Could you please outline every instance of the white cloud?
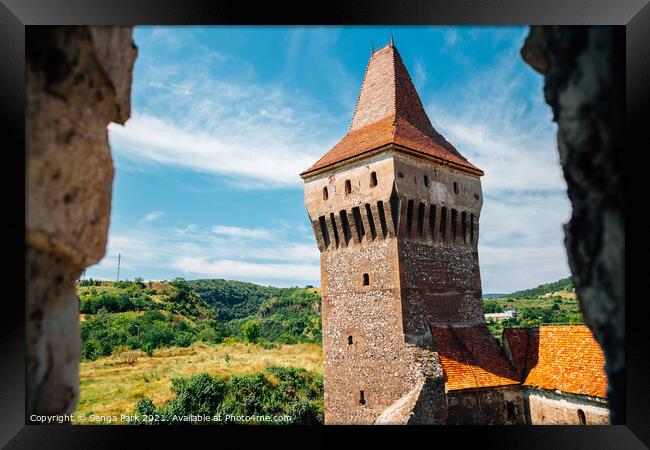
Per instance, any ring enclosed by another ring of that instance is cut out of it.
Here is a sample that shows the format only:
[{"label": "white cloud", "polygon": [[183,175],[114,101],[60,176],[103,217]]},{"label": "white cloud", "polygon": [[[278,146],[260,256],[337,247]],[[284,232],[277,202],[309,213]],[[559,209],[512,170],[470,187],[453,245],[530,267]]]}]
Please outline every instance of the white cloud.
[{"label": "white cloud", "polygon": [[133,278],[139,276],[150,280],[153,273],[169,273],[170,277],[179,276],[179,270],[186,278],[208,277],[229,278],[283,285],[301,283],[317,285],[320,280],[319,263],[320,255],[311,235],[308,243],[295,239],[300,227],[288,227],[284,224],[272,229],[251,229],[219,225],[204,227],[189,224],[181,228],[135,229],[112,232],[109,238],[106,256],[96,265],[89,268],[87,276],[113,278],[116,271],[118,254],[121,255],[121,278]]},{"label": "white cloud", "polygon": [[225,278],[279,280],[298,280],[312,282],[320,278],[320,269],[318,264],[278,264],[256,263],[234,260],[218,260],[201,257],[185,256],[177,259],[173,262],[173,267],[189,275],[196,275],[213,278]]},{"label": "white cloud", "polygon": [[[160,38],[173,53],[181,38],[194,47],[173,65],[154,59],[152,55],[141,55],[136,62],[136,75],[134,83],[134,112],[124,126],[113,124],[109,125],[109,136],[112,149],[121,159],[130,162],[120,169],[132,171],[153,164],[183,168],[208,174],[228,177],[233,187],[244,189],[299,187],[302,182],[299,175],[333,146],[340,137],[334,131],[337,124],[334,117],[318,103],[296,89],[281,82],[259,82],[250,63],[234,56],[216,52],[204,46],[195,37],[192,29],[182,28],[175,34],[155,29],[145,39]],[[349,77],[342,64],[328,52],[337,39],[321,29],[309,33],[309,44],[323,50],[332,83],[349,85]],[[300,47],[301,33],[297,30],[295,40]],[[353,107],[355,97],[350,94],[349,103]]]},{"label": "white cloud", "polygon": [[517,52],[522,43],[515,40],[511,49],[490,67],[478,72],[467,82],[430,101],[427,109],[434,125],[469,161],[483,169],[482,185],[484,197],[480,226],[479,257],[484,292],[509,292],[556,280],[570,274],[564,247],[562,226],[570,217],[570,205],[556,147],[556,128],[549,108],[542,98],[542,82],[532,83],[521,68]]},{"label": "white cloud", "polygon": [[[481,276],[484,284],[483,293],[508,293],[537,286],[546,282],[555,281],[568,275],[567,262],[567,257],[563,247],[550,243],[549,245],[520,247],[516,246],[498,246],[481,245],[479,251],[479,259],[481,270]],[[485,287],[486,277],[489,278],[489,288]]]},{"label": "white cloud", "polygon": [[450,47],[452,47],[458,43],[459,39],[459,33],[457,29],[456,28],[452,28],[446,31],[444,36],[445,46]]},{"label": "white cloud", "polygon": [[[329,144],[307,143],[304,136],[297,137],[290,127],[274,126],[259,118],[259,122],[249,120],[233,125],[231,130],[222,129],[211,132],[186,130],[171,121],[143,114],[134,113],[125,126],[113,124],[109,126],[112,148],[123,157],[133,162],[154,163],[185,168],[207,173],[245,178],[252,181],[252,186],[281,187],[292,185],[297,186],[302,182],[298,175],[316,161],[324,149],[329,149]],[[264,110],[260,110],[259,117],[269,115]]]},{"label": "white cloud", "polygon": [[212,230],[215,234],[228,236],[235,237],[253,239],[271,239],[272,235],[269,230],[261,229],[255,229],[218,225],[217,225],[212,228]]},{"label": "white cloud", "polygon": [[414,63],[414,84],[419,91],[425,84],[427,80],[427,75],[425,66],[423,62],[420,58],[417,58]]},{"label": "white cloud", "polygon": [[144,217],[140,219],[140,222],[152,222],[160,218],[164,213],[164,211],[152,211],[144,216]]}]

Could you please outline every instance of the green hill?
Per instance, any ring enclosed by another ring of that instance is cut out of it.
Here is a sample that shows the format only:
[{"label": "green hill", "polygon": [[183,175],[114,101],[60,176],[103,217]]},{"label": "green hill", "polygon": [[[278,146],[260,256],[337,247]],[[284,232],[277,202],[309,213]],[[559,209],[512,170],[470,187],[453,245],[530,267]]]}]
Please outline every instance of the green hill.
[{"label": "green hill", "polygon": [[494,337],[501,341],[501,334],[504,328],[517,327],[533,327],[541,325],[559,324],[581,324],[584,320],[575,294],[571,276],[552,283],[543,284],[534,288],[519,291],[496,298],[484,299],[483,306],[485,314],[501,313],[508,309],[516,310],[514,317],[501,319],[491,316],[486,317],[486,323]]},{"label": "green hill", "polygon": [[549,294],[560,291],[573,291],[574,289],[573,281],[571,276],[561,279],[555,282],[543,284],[536,287],[507,294],[506,296],[512,298],[528,298],[537,297],[545,294]]},{"label": "green hill", "polygon": [[308,342],[321,343],[320,293],[316,288],[278,288],[227,280],[186,280],[178,278],[168,282],[145,282],[141,280],[115,282],[81,279],[77,284],[83,344],[82,360],[91,360],[129,350],[141,350],[151,355],[155,348],[173,347],[186,347],[195,342],[219,343],[228,338],[237,341],[257,341],[267,346]]}]

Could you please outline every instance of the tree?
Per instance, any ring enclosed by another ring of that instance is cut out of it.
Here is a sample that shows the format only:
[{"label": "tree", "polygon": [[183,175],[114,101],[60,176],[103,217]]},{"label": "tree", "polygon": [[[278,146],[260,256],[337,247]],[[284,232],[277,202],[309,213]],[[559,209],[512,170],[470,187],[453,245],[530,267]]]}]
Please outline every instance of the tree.
[{"label": "tree", "polygon": [[256,342],[259,337],[260,327],[257,321],[251,320],[243,324],[242,329],[242,333],[245,340],[252,343]]}]

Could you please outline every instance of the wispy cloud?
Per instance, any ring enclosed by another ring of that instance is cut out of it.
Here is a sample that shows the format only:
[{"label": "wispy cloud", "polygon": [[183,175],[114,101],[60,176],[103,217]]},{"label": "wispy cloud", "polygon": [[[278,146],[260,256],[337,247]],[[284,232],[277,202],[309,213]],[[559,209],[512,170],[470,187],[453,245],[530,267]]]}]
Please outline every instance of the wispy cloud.
[{"label": "wispy cloud", "polygon": [[425,84],[427,80],[427,76],[426,69],[424,63],[420,58],[416,58],[414,62],[413,71],[414,69],[414,83],[417,89],[421,90]]},{"label": "wispy cloud", "polygon": [[189,224],[179,228],[144,228],[113,232],[110,236],[106,256],[99,264],[92,267],[92,274],[109,279],[115,271],[118,253],[122,256],[122,276],[133,278],[151,272],[161,272],[189,278],[205,277],[228,278],[284,285],[300,282],[307,284],[319,284],[319,253],[313,241],[295,240],[297,227],[288,228],[281,225],[272,229],[251,229],[218,225],[203,227]]},{"label": "wispy cloud", "polygon": [[[136,62],[136,82],[134,86],[134,107],[131,119],[124,125],[110,124],[109,137],[113,152],[130,163],[124,165],[123,170],[135,171],[154,164],[191,170],[230,178],[235,187],[246,189],[300,187],[299,174],[319,158],[325,150],[334,145],[339,137],[333,131],[334,117],[321,105],[295,89],[278,82],[256,80],[254,69],[249,62],[198,45],[174,62],[158,61],[146,54],[147,61]],[[155,29],[155,33],[174,52],[181,36],[189,42],[196,42],[191,31],[182,28],[177,35]],[[348,77],[341,63],[332,59],[331,79],[343,84]],[[321,48],[327,48],[326,32],[310,37]],[[227,74],[215,75],[215,71],[225,66],[231,71]]]},{"label": "wispy cloud", "polygon": [[[224,121],[211,131],[188,130],[170,120],[135,112],[125,126],[113,124],[109,126],[112,148],[123,158],[137,164],[158,164],[189,169],[201,172],[246,179],[249,187],[265,188],[300,186],[299,173],[309,167],[329,144],[308,141],[306,132],[302,136],[299,123],[295,128],[272,123],[271,112],[268,106],[257,111],[256,117],[249,117],[242,120],[232,119]],[[244,189],[247,185],[238,185]]]},{"label": "wispy cloud", "polygon": [[563,244],[562,224],[570,218],[570,206],[556,148],[556,127],[552,122],[551,112],[543,100],[541,79],[531,82],[531,77],[518,66],[522,62],[513,57],[522,43],[514,39],[511,48],[504,52],[491,65],[476,73],[469,81],[428,102],[427,109],[434,125],[462,154],[485,171],[482,183],[484,195],[479,252],[485,292],[508,292],[566,276],[569,272]]},{"label": "wispy cloud", "polygon": [[320,276],[320,270],[318,265],[296,264],[280,264],[256,263],[234,260],[211,260],[206,257],[184,256],[175,260],[173,266],[182,272],[212,278],[221,278],[279,280],[302,280],[316,282]]},{"label": "wispy cloud", "polygon": [[148,222],[152,222],[158,219],[163,216],[164,212],[165,211],[152,211],[144,216],[144,217],[140,219],[140,222],[144,223]]},{"label": "wispy cloud", "polygon": [[212,228],[212,230],[215,234],[228,236],[252,239],[264,239],[262,240],[270,239],[274,236],[272,234],[269,230],[261,229],[255,229],[218,225],[217,225]]}]

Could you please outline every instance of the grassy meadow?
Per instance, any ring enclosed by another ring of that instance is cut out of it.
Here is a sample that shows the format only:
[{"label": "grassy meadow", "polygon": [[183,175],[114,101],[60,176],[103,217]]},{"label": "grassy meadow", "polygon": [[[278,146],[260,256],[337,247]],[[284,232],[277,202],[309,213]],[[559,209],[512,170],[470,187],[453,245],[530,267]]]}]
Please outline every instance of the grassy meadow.
[{"label": "grassy meadow", "polygon": [[155,349],[151,357],[140,351],[126,351],[92,361],[82,361],[80,372],[81,385],[80,390],[80,399],[74,415],[120,416],[122,414],[132,414],[137,402],[146,397],[150,398],[157,407],[174,398],[171,379],[175,377],[189,377],[202,373],[207,373],[213,376],[226,376],[255,374],[269,367],[277,366],[303,368],[322,375],[322,349],[320,345],[312,343],[266,345],[267,349],[260,345],[237,342],[223,342],[219,344],[208,344],[201,342],[196,342],[188,347],[176,347]]}]

